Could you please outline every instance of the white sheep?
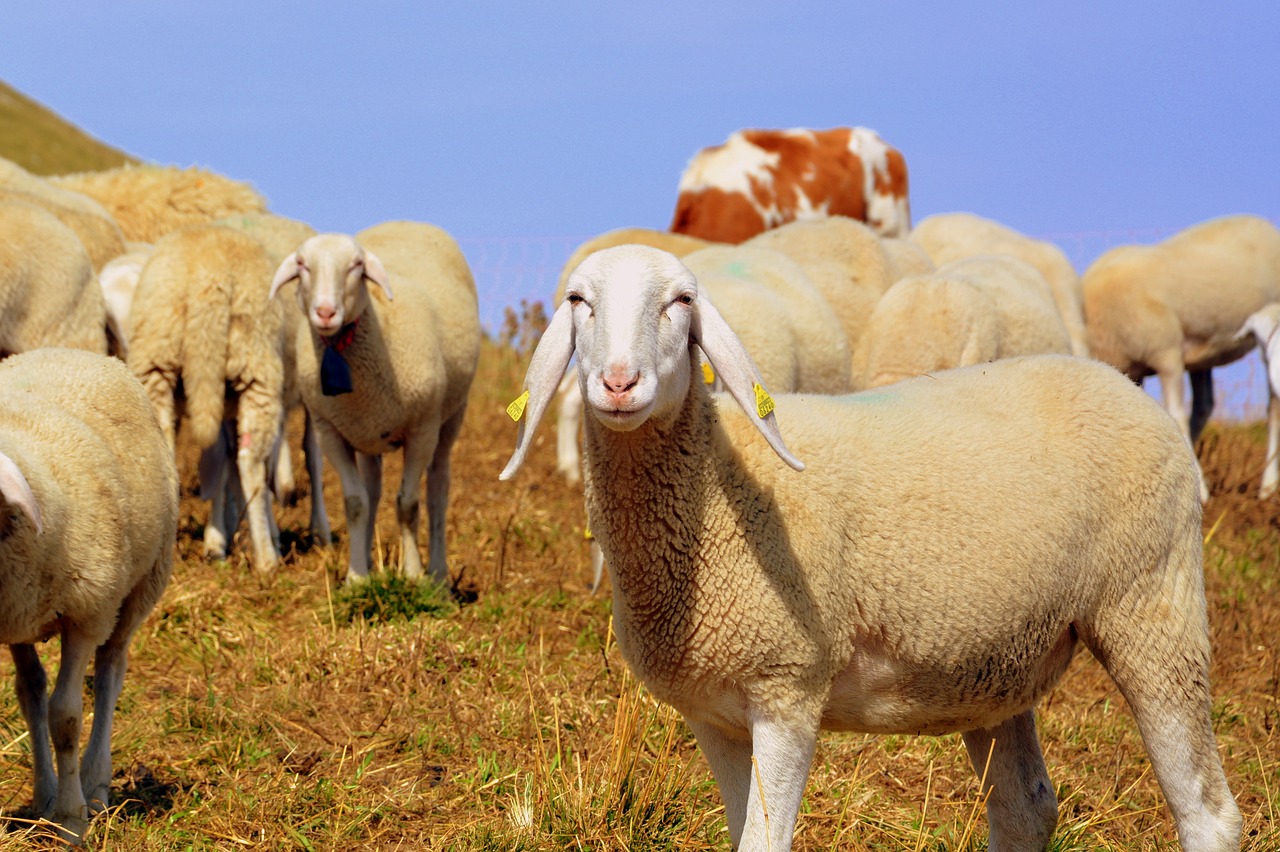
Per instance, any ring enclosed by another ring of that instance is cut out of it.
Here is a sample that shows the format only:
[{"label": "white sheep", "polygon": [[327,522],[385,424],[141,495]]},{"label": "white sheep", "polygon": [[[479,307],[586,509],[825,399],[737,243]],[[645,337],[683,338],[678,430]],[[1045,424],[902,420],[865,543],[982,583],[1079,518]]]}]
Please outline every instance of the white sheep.
[{"label": "white sheep", "polygon": [[1073,266],[1061,248],[1050,242],[1029,237],[1000,223],[969,213],[945,213],[925,217],[911,232],[910,239],[924,248],[935,264],[940,265],[972,256],[999,254],[1010,255],[1029,263],[1040,271],[1052,290],[1055,302],[1071,337],[1073,355],[1089,356],[1083,313],[1083,298],[1080,280]]},{"label": "white sheep", "polygon": [[[732,843],[740,850],[788,850],[819,729],[936,734],[961,730],[972,761],[985,774],[991,849],[1042,849],[1056,826],[1057,805],[1036,735],[1033,708],[1066,670],[1078,638],[1102,661],[1132,708],[1186,852],[1237,850],[1241,821],[1214,744],[1208,683],[1210,654],[1201,562],[1201,517],[1194,461],[1172,422],[1149,397],[1104,364],[1059,355],[1010,359],[846,397],[769,396],[747,354],[681,261],[657,250],[625,246],[595,254],[580,266],[530,361],[517,447],[501,478],[517,472],[566,365],[575,354],[589,414],[586,419],[587,509],[613,576],[613,622],[621,653],[649,690],[684,714],[721,788]],[[713,397],[695,377],[699,347],[732,395]]]},{"label": "white sheep", "polygon": [[[169,446],[173,451],[177,421],[185,409],[193,440],[203,453],[219,453],[224,419],[234,420],[237,438],[236,467],[245,495],[254,569],[262,574],[273,570],[279,557],[270,497],[266,484],[267,462],[276,443],[282,417],[283,364],[282,308],[268,299],[273,264],[262,244],[237,230],[215,225],[197,225],[176,231],[158,242],[141,273],[129,318],[129,366],[149,393]],[[204,535],[205,555],[222,557],[235,527],[227,523],[228,471],[203,459],[202,497],[214,501]],[[221,479],[210,477],[210,471],[221,471]]]},{"label": "white sheep", "polygon": [[[178,477],[145,392],[123,364],[104,356],[61,348],[46,348],[7,358],[0,366],[0,563],[5,582],[0,600],[0,642],[8,644],[15,664],[18,701],[29,730],[34,769],[33,811],[60,824],[69,837],[83,837],[89,815],[106,807],[112,777],[110,739],[114,709],[122,687],[130,640],[163,592],[171,574],[178,513]],[[61,636],[61,661],[52,697],[46,697],[46,675],[34,643]],[[82,691],[90,656],[94,657],[92,730],[81,761],[77,758],[83,713]]]},{"label": "white sheep", "polygon": [[1072,343],[1047,283],[1035,267],[1009,255],[974,256],[942,265],[934,274],[908,277],[896,282],[877,303],[853,359],[859,371],[854,384],[861,389],[875,388],[913,376],[1020,355],[1057,353],[1072,354]]},{"label": "white sheep", "polygon": [[44,179],[28,172],[15,163],[0,157],[0,200],[23,202],[40,207],[51,213],[74,231],[85,247],[95,270],[100,270],[110,259],[123,253],[126,249],[124,236],[119,226],[103,206],[88,196],[56,186]]},{"label": "white sheep", "polygon": [[[303,319],[298,311],[284,310],[284,383],[283,402],[285,415],[299,407],[304,408],[304,426],[302,444],[311,497],[310,531],[314,539],[327,546],[331,540],[331,530],[323,495],[322,455],[310,415],[305,413],[301,392],[296,379],[296,342]],[[224,217],[215,223],[243,231],[258,240],[270,253],[274,268],[306,240],[317,234],[307,223],[268,213],[242,213]],[[282,422],[281,438],[273,467],[272,488],[277,498],[283,502],[293,502],[296,490],[291,454],[286,443]]]},{"label": "white sheep", "polygon": [[[1240,359],[1252,349],[1252,341],[1237,334],[1250,315],[1272,301],[1280,301],[1280,230],[1260,216],[1239,215],[1218,218],[1190,227],[1156,245],[1128,245],[1110,249],[1091,264],[1083,275],[1084,305],[1090,349],[1094,357],[1112,365],[1137,382],[1154,373],[1158,377],[1166,409],[1179,424],[1187,441],[1194,446],[1213,409],[1212,368]],[[1183,386],[1184,373],[1189,374],[1193,398],[1188,409]],[[1208,498],[1208,488],[1202,485],[1202,498]]]},{"label": "white sheep", "polygon": [[46,346],[64,346],[104,354],[108,351],[106,315],[101,293],[96,284],[89,255],[75,233],[52,214],[30,204],[0,201],[0,356]]},{"label": "white sheep", "polygon": [[1280,335],[1276,335],[1280,327],[1280,302],[1274,302],[1250,315],[1237,335],[1243,337],[1251,336],[1257,343],[1267,372],[1268,384],[1268,442],[1263,476],[1259,492],[1259,499],[1268,499],[1275,494],[1280,483]]},{"label": "white sheep", "polygon": [[349,536],[348,584],[368,577],[376,512],[381,493],[381,454],[403,447],[404,465],[396,506],[405,575],[416,578],[424,574],[417,541],[421,482],[426,472],[431,577],[440,584],[448,581],[444,523],[448,500],[451,449],[462,427],[469,388],[475,372],[481,337],[475,283],[457,243],[438,227],[414,222],[386,222],[354,235],[322,234],[307,240],[277,268],[271,290],[273,298],[285,284],[297,280],[297,300],[308,322],[300,326],[296,342],[299,386],[326,456],[341,478]]}]

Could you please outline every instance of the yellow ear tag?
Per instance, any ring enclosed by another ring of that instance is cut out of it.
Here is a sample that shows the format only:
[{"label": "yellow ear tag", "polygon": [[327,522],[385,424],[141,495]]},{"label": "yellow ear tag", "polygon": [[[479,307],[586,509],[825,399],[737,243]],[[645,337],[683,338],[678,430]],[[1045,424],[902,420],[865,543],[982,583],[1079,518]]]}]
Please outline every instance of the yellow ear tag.
[{"label": "yellow ear tag", "polygon": [[594,539],[594,535],[589,527],[584,530],[584,540],[590,541]]},{"label": "yellow ear tag", "polygon": [[755,394],[758,415],[762,420],[775,410],[774,401],[762,385],[756,382],[753,386]]},{"label": "yellow ear tag", "polygon": [[704,361],[701,365],[702,369],[704,384],[711,385],[715,383],[715,376],[714,371],[710,364]]},{"label": "yellow ear tag", "polygon": [[506,411],[509,416],[513,421],[518,422],[523,415],[530,395],[527,389],[515,400],[507,406]]}]

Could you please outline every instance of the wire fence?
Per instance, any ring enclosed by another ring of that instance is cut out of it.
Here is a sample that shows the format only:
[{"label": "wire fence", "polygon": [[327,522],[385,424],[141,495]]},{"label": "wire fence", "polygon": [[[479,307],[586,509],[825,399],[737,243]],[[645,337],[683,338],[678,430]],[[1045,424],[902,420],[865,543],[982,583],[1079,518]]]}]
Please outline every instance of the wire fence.
[{"label": "wire fence", "polygon": [[[593,235],[576,235],[466,238],[458,239],[477,280],[482,324],[490,335],[496,336],[501,328],[506,308],[511,307],[518,312],[522,303],[542,302],[549,310],[561,271],[574,249]],[[1214,372],[1217,403],[1216,416],[1235,421],[1250,421],[1264,418],[1267,406],[1266,371],[1256,350],[1246,358]],[[1036,234],[1037,238],[1050,241],[1061,247],[1078,271],[1082,272],[1091,262],[1108,249],[1122,244],[1149,244],[1165,239],[1180,229],[1168,227]],[[1155,379],[1149,379],[1145,386],[1155,397],[1161,396]]]}]

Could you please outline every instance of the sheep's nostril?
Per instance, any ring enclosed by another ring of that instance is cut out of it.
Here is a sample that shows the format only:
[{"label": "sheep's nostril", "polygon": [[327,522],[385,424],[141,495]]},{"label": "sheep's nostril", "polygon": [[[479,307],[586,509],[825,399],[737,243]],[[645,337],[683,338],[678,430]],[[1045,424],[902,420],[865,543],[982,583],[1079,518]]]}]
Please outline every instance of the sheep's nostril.
[{"label": "sheep's nostril", "polygon": [[602,378],[606,391],[613,395],[621,395],[631,390],[638,383],[640,376],[639,371],[629,374],[624,374],[616,372]]}]

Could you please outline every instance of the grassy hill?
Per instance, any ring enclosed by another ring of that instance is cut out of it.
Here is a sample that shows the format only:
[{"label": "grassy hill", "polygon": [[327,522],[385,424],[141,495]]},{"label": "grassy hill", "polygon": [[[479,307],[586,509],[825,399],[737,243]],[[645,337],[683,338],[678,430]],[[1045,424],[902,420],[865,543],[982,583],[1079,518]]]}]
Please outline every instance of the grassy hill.
[{"label": "grassy hill", "polygon": [[137,162],[135,158],[98,140],[0,80],[0,156],[15,162],[34,174],[51,175],[112,168],[126,163]]}]

